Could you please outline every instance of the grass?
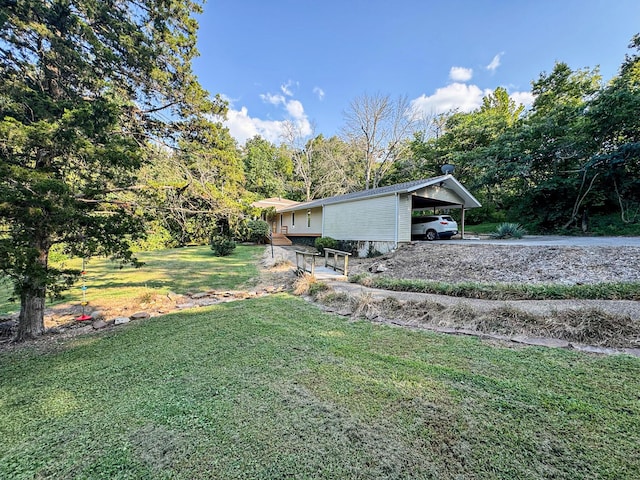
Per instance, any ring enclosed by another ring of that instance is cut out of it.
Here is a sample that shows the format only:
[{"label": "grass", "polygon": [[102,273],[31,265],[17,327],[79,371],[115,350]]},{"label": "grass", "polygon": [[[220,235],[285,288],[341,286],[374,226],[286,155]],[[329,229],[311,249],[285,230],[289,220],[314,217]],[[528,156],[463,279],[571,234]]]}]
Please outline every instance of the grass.
[{"label": "grass", "polygon": [[462,282],[458,283],[451,283],[414,279],[399,279],[384,277],[373,277],[366,275],[355,275],[349,278],[353,283],[358,283],[371,287],[389,290],[437,294],[460,297],[495,300],[537,300],[572,299],[629,300],[640,300],[640,282],[567,285],[557,284],[517,284]]},{"label": "grass", "polygon": [[465,225],[465,233],[470,234],[489,234],[495,231],[502,222],[486,222],[481,224],[473,225]]},{"label": "grass", "polygon": [[123,479],[433,478],[534,479],[640,478],[640,396],[640,360],[625,356],[594,356],[556,349],[496,347],[476,339],[397,329],[325,314],[302,300],[284,294],[143,320],[108,332],[45,344],[35,343],[0,352],[0,477],[17,480],[34,478]]},{"label": "grass", "polygon": [[[156,293],[165,294],[171,291],[178,293],[194,292],[211,289],[233,289],[246,284],[258,276],[255,259],[264,252],[264,247],[239,245],[230,257],[215,257],[209,246],[181,248],[137,254],[138,258],[146,264],[141,268],[125,267],[103,258],[96,258],[89,261],[86,266],[86,299],[90,304],[144,297]],[[11,295],[11,287],[5,281],[4,285],[0,284],[0,313],[6,313],[19,309],[19,304],[7,301]],[[79,281],[72,289],[65,293],[65,299],[53,303],[67,302],[78,303],[82,300],[81,284]],[[80,269],[82,264],[80,258],[66,262],[67,267]]]}]

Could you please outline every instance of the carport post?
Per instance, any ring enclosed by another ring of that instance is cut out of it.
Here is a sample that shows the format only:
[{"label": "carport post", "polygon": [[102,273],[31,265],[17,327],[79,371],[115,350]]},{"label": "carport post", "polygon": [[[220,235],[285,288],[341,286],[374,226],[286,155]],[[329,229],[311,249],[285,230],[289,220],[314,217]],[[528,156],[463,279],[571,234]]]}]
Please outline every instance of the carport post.
[{"label": "carport post", "polygon": [[465,210],[464,205],[462,205],[461,212],[461,239],[464,240],[465,224]]}]

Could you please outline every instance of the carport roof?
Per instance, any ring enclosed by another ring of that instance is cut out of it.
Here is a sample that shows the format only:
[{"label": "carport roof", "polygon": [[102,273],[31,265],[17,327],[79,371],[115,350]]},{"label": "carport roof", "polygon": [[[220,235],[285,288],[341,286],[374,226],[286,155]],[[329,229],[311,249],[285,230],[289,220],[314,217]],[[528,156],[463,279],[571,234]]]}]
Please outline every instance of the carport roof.
[{"label": "carport roof", "polygon": [[[474,208],[482,206],[473,195],[456,180],[451,174],[425,179],[418,180],[351,193],[343,195],[319,199],[277,209],[278,212],[289,212],[304,209],[308,209],[363,199],[402,193],[412,193],[430,186],[439,185],[454,191],[459,197],[463,199],[465,208]],[[413,196],[417,199],[418,207],[448,206],[459,205],[456,204],[426,197],[421,197]]]}]

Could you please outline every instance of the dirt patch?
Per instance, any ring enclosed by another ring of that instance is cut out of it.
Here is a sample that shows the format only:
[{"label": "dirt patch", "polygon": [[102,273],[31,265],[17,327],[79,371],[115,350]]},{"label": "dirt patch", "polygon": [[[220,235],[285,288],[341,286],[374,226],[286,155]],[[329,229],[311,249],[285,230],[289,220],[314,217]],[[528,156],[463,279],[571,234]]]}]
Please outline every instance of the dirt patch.
[{"label": "dirt patch", "polygon": [[467,245],[425,242],[417,242],[402,247],[390,254],[371,259],[353,259],[350,263],[350,274],[377,272],[386,277],[397,279],[421,279],[451,283],[468,282],[559,284],[593,284],[609,282],[631,282],[640,280],[640,247],[595,247],[492,245],[471,243]]}]

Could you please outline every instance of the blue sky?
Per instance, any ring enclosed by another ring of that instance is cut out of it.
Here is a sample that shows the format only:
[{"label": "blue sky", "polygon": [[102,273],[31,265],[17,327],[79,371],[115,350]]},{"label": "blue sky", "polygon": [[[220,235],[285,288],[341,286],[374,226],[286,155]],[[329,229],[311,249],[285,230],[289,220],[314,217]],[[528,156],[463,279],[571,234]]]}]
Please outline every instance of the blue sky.
[{"label": "blue sky", "polygon": [[605,81],[614,76],[627,53],[630,38],[640,31],[640,0],[439,0],[342,0],[208,0],[198,20],[200,24],[198,47],[201,55],[194,63],[195,71],[204,87],[212,94],[219,93],[230,101],[230,110],[226,124],[240,144],[256,134],[278,143],[283,121],[292,120],[303,131],[328,136],[339,134],[343,121],[343,113],[356,96],[378,93],[406,97],[426,115],[456,108],[466,112],[476,107],[485,93],[502,85],[517,101],[531,103],[530,84],[544,71],[551,71],[556,60],[566,62],[574,69],[599,67]]}]

